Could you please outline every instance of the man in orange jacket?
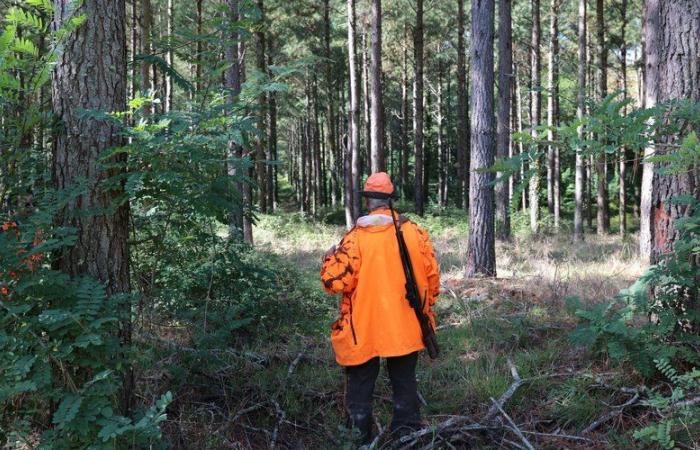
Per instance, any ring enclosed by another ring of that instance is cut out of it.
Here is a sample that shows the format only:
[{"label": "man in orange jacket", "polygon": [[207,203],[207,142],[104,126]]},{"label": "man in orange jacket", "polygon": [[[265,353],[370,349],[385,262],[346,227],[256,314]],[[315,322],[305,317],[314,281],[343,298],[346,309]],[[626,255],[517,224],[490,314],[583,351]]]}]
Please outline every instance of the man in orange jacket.
[{"label": "man in orange jacket", "polygon": [[[367,197],[368,215],[359,218],[355,226],[345,235],[337,248],[333,246],[324,256],[321,271],[321,278],[325,290],[331,294],[342,293],[339,318],[332,326],[331,339],[337,362],[346,368],[345,404],[351,427],[359,429],[364,444],[371,440],[372,414],[372,399],[380,358],[385,358],[393,392],[394,411],[391,431],[401,434],[421,425],[415,371],[417,360],[417,352],[425,348],[418,319],[406,298],[405,278],[388,198],[395,191],[387,173],[379,172],[370,176],[365,184],[363,194],[386,194],[387,199]],[[439,268],[427,232],[402,216],[395,216],[401,227],[412,264],[415,278],[424,308],[434,329],[435,321],[431,307],[435,302],[439,293]]]}]

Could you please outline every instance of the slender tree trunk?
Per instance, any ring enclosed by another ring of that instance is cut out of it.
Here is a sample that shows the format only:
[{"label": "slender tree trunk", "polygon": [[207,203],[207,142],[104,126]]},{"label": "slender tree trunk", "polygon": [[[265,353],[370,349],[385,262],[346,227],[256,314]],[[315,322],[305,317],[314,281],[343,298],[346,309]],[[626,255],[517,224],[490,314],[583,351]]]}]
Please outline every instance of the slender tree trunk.
[{"label": "slender tree trunk", "polygon": [[348,18],[348,53],[350,89],[349,118],[348,149],[350,164],[350,174],[351,184],[347,187],[349,204],[351,205],[349,218],[346,213],[346,225],[349,229],[354,225],[355,221],[359,216],[360,212],[359,184],[360,180],[360,156],[359,152],[360,138],[360,89],[357,71],[356,30],[356,12],[355,0],[347,0]]},{"label": "slender tree trunk", "polygon": [[[336,110],[335,93],[333,83],[333,65],[331,49],[331,31],[330,4],[329,0],[324,0],[324,50],[326,58],[325,71],[326,69],[326,94],[328,99],[327,104],[328,131],[326,140],[331,158],[331,167],[334,166],[336,157],[338,153],[336,146]],[[339,173],[335,170],[331,170],[331,180],[332,182],[331,193],[332,198],[334,205],[336,200],[336,192],[335,185],[339,184]]]},{"label": "slender tree trunk", "polygon": [[408,137],[409,129],[409,118],[410,112],[409,108],[408,63],[408,46],[406,28],[405,26],[404,32],[402,71],[402,84],[401,88],[402,98],[401,97],[402,105],[402,130],[401,143],[402,147],[401,154],[401,169],[400,174],[402,191],[402,195],[407,199],[408,193],[408,165],[409,153],[408,149],[409,141]]},{"label": "slender tree trunk", "polygon": [[[85,23],[69,34],[53,71],[52,86],[53,115],[60,126],[54,127],[52,174],[56,190],[66,192],[77,188],[80,183],[86,183],[82,193],[67,203],[57,215],[57,225],[75,229],[77,239],[73,245],[60,251],[56,264],[60,270],[73,277],[87,275],[94,277],[103,282],[109,296],[130,292],[128,232],[129,228],[129,202],[124,200],[124,175],[126,164],[126,153],[120,153],[106,161],[101,160],[105,150],[122,146],[124,141],[120,126],[112,122],[84,115],[83,110],[96,110],[106,112],[121,112],[126,110],[127,77],[126,42],[126,6],[124,0],[83,0],[77,11],[73,11],[73,2],[66,0],[54,0],[54,30],[61,28],[74,14],[84,14]],[[121,404],[122,412],[127,415],[131,412],[134,383],[133,374],[129,368],[124,371]],[[126,319],[121,324],[120,335],[123,344],[128,347],[131,342],[131,319]],[[120,176],[121,182],[111,183],[109,188],[104,187],[104,180]],[[124,315],[130,317],[128,305]]]},{"label": "slender tree trunk", "polygon": [[[539,126],[541,115],[541,86],[540,82],[541,64],[541,56],[540,43],[541,39],[540,16],[540,0],[532,0],[532,29],[530,57],[531,57],[531,91],[530,95],[531,119],[531,137],[536,140],[538,135],[537,127]],[[534,157],[530,159],[532,164],[531,171],[533,172],[529,182],[530,220],[531,232],[538,233],[539,217],[539,184],[540,158],[536,150]]]},{"label": "slender tree trunk", "polygon": [[[267,125],[266,121],[267,107],[267,97],[265,93],[261,93],[258,98],[258,103],[260,110],[258,121],[259,136],[257,138],[255,143],[256,149],[256,176],[258,188],[258,207],[262,213],[268,213],[267,192],[267,174],[266,149],[267,145],[265,141],[267,134]],[[265,54],[266,48],[266,31],[263,27],[265,26],[265,13],[264,0],[257,0],[257,5],[260,15],[258,26],[259,27],[255,33],[256,43],[256,62],[257,68],[260,74],[267,74],[266,56]]]},{"label": "slender tree trunk", "polygon": [[363,156],[361,159],[361,163],[362,167],[361,171],[366,172],[371,172],[370,150],[372,145],[371,124],[371,116],[370,112],[371,108],[371,102],[369,80],[369,63],[367,37],[367,30],[364,28],[362,36],[362,61],[363,65],[362,70],[363,78],[362,83],[363,87],[364,109],[365,139],[364,146],[360,146]]},{"label": "slender tree trunk", "polygon": [[[609,232],[609,215],[607,185],[606,168],[606,154],[601,152],[596,159],[597,187],[597,234],[605,234]],[[605,40],[604,0],[596,0],[596,18],[597,34],[598,56],[598,90],[597,94],[598,100],[602,100],[607,94],[607,47]],[[605,141],[605,136],[598,136],[598,139]]]},{"label": "slender tree trunk", "polygon": [[[523,111],[521,88],[521,83],[520,79],[517,75],[517,64],[514,64],[515,95],[516,100],[517,120],[517,130],[519,133],[523,133]],[[524,212],[527,208],[527,189],[523,187],[521,190],[521,208]],[[520,166],[520,179],[525,181],[525,161],[523,160]],[[518,151],[521,156],[524,152],[524,146],[521,139],[518,144]]]},{"label": "slender tree trunk", "polygon": [[[275,92],[269,92],[266,97],[269,127],[269,132],[267,138],[267,146],[266,159],[269,161],[277,161],[277,104]],[[267,203],[268,209],[272,212],[278,207],[277,188],[277,165],[273,164],[266,167],[266,181]],[[272,36],[268,35],[267,70],[268,77],[272,78],[272,73],[270,68],[273,64],[273,45]]]},{"label": "slender tree trunk", "polygon": [[413,113],[414,127],[415,163],[415,185],[414,189],[415,207],[416,214],[422,216],[424,212],[423,167],[423,117],[424,113],[423,108],[423,15],[423,0],[417,0],[416,15],[416,24],[414,32],[414,60],[415,68],[414,91],[414,109]]},{"label": "slender tree trunk", "polygon": [[[132,0],[131,5],[131,34],[130,38],[131,46],[131,59],[134,60],[139,51],[138,28],[139,30],[139,0]],[[130,81],[129,98],[135,98],[138,90],[137,73],[137,64],[132,64],[130,71]]]},{"label": "slender tree trunk", "polygon": [[196,45],[196,74],[195,72],[196,88],[197,92],[201,93],[203,89],[202,71],[203,49],[203,0],[196,0],[196,11],[197,15],[196,20],[196,27],[198,39]]},{"label": "slender tree trunk", "polygon": [[[548,64],[548,103],[547,112],[548,138],[549,142],[554,142],[557,138],[556,133],[554,128],[558,125],[559,109],[559,64],[558,17],[561,0],[551,0],[550,27],[550,48]],[[555,229],[559,228],[560,211],[559,208],[559,180],[560,176],[558,170],[558,146],[551,144],[548,147],[547,179],[548,209],[554,216],[554,223]]]},{"label": "slender tree trunk", "polygon": [[[231,140],[228,145],[228,156],[227,171],[228,175],[237,179],[235,186],[238,193],[240,205],[235,206],[231,214],[229,228],[229,237],[242,237],[244,228],[243,204],[244,198],[244,184],[240,181],[241,175],[240,162],[243,157],[243,149],[240,143]],[[228,36],[229,42],[226,49],[226,60],[229,67],[225,74],[226,87],[228,91],[228,102],[231,104],[238,101],[242,84],[241,75],[241,70],[239,60],[239,35],[238,31],[232,28]],[[227,20],[231,28],[239,19],[239,0],[228,0]]]},{"label": "slender tree trunk", "polygon": [[[498,71],[499,80],[498,87],[498,109],[496,157],[500,158],[508,158],[510,143],[510,135],[511,131],[509,127],[511,107],[510,101],[512,94],[512,35],[511,0],[499,0],[499,29],[498,46],[499,50]],[[495,186],[497,235],[499,239],[506,240],[510,238],[510,219],[509,215],[510,187],[507,180],[503,180]],[[499,173],[498,178],[502,177],[503,173]]]},{"label": "slender tree trunk", "polygon": [[[619,162],[619,234],[624,237],[627,228],[626,215],[627,208],[626,203],[626,150],[624,146],[620,149]],[[621,18],[622,22],[620,40],[621,38],[621,81],[623,93],[623,98],[627,99],[627,45],[625,40],[625,36],[627,23],[627,0],[622,0],[621,11]],[[626,114],[626,106],[622,112]]]},{"label": "slender tree trunk", "polygon": [[494,222],[494,173],[489,171],[483,172],[478,170],[493,166],[495,150],[494,98],[493,94],[494,82],[494,0],[472,1],[472,26],[471,77],[473,81],[472,110],[471,122],[472,132],[471,167],[474,171],[470,178],[470,193],[469,238],[466,273],[467,277],[481,276],[496,277]]},{"label": "slender tree trunk", "polygon": [[[167,0],[166,13],[167,41],[166,62],[172,68],[174,64],[173,39],[174,29],[173,25],[174,17],[174,13],[173,0]],[[174,96],[172,79],[169,74],[165,74],[165,86],[164,99],[165,103],[164,106],[165,112],[170,112],[173,108],[173,100]]]},{"label": "slender tree trunk", "polygon": [[[578,15],[578,58],[579,58],[578,71],[577,119],[582,120],[585,114],[586,72],[586,0],[579,0]],[[575,165],[575,200],[574,223],[574,241],[582,241],[584,237],[583,219],[584,183],[584,158],[582,154],[583,148],[576,148]],[[583,141],[583,127],[579,126],[577,130],[577,134],[579,141]]]},{"label": "slender tree trunk", "polygon": [[381,79],[382,75],[381,52],[382,39],[381,20],[381,0],[372,0],[371,11],[371,69],[370,73],[371,81],[371,126],[370,130],[371,136],[371,173],[386,171],[386,164],[384,150],[384,129],[383,114],[382,91]]},{"label": "slender tree trunk", "polygon": [[[152,39],[151,38],[153,19],[151,0],[141,0],[142,10],[141,32],[142,40],[142,53],[149,56],[152,52],[151,43]],[[153,87],[150,76],[151,65],[144,60],[141,64],[141,89],[147,96]],[[143,107],[146,114],[150,114],[152,111],[152,106],[147,104]]]},{"label": "slender tree trunk", "polygon": [[458,84],[457,89],[457,158],[457,182],[456,201],[458,206],[463,206],[466,210],[468,203],[468,190],[469,158],[467,157],[470,146],[469,139],[470,126],[468,115],[468,100],[465,57],[466,55],[464,39],[465,29],[465,21],[464,0],[457,0],[458,6],[457,75]]},{"label": "slender tree trunk", "polygon": [[444,112],[442,87],[443,83],[443,62],[439,58],[438,63],[438,74],[436,98],[437,126],[438,135],[437,136],[438,158],[438,198],[439,204],[443,207],[447,205],[447,155],[444,132]]},{"label": "slender tree trunk", "polygon": [[[594,164],[593,156],[591,155],[586,158],[586,167],[585,182],[586,186],[585,199],[586,219],[588,230],[593,231],[592,218],[593,211],[592,202],[592,191]],[[586,56],[587,62],[586,66],[587,70],[587,80],[588,98],[593,98],[592,91],[595,84],[593,76],[593,71],[592,44],[590,28],[586,27],[587,39]],[[586,104],[585,109],[587,115],[591,114],[590,104]],[[589,134],[589,137],[592,141],[594,137]]]}]

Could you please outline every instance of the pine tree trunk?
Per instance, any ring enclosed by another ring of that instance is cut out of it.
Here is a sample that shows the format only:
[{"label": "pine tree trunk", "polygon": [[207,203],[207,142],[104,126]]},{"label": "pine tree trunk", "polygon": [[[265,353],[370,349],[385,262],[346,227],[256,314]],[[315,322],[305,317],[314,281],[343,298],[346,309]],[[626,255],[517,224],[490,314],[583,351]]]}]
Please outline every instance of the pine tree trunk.
[{"label": "pine tree trunk", "polygon": [[[577,119],[580,120],[584,117],[585,113],[586,75],[586,0],[579,0],[578,15],[578,68]],[[577,148],[575,159],[575,200],[574,223],[574,241],[582,241],[584,237],[583,216],[584,188],[584,158],[582,154],[583,148]],[[579,126],[577,130],[577,134],[579,141],[583,141],[583,127]]]},{"label": "pine tree trunk", "polygon": [[[150,0],[141,0],[142,10],[141,22],[142,52],[145,55],[149,55],[152,53],[151,42],[151,37],[153,21],[152,6]],[[144,60],[141,64],[141,88],[145,95],[148,95],[153,87],[150,76],[151,65]],[[143,107],[146,114],[150,114],[152,111],[151,105],[147,104]]]},{"label": "pine tree trunk", "polygon": [[438,133],[437,137],[438,159],[438,198],[439,204],[443,207],[447,205],[447,163],[446,148],[444,134],[444,114],[442,85],[443,83],[443,63],[440,58],[438,61],[438,74],[436,100],[437,105],[436,109],[437,115],[437,129]]},{"label": "pine tree trunk", "polygon": [[[498,66],[498,106],[497,139],[496,158],[507,158],[509,154],[510,140],[510,120],[512,88],[512,35],[511,0],[499,0],[499,24],[498,51],[499,55]],[[497,234],[499,239],[506,240],[510,238],[510,219],[509,215],[510,187],[507,179],[496,184],[495,190],[496,204],[496,216]],[[500,178],[504,174],[500,173],[496,176]]]},{"label": "pine tree trunk", "polygon": [[355,0],[347,0],[348,16],[348,43],[350,92],[348,149],[350,164],[350,175],[351,183],[345,188],[349,191],[347,195],[351,206],[350,217],[346,217],[346,226],[349,228],[353,226],[360,213],[359,182],[360,184],[360,155],[359,151],[360,145],[360,90],[357,67],[356,34],[356,21]]},{"label": "pine tree trunk", "polygon": [[361,162],[361,172],[371,172],[370,150],[372,145],[371,130],[371,102],[369,80],[369,62],[367,38],[367,30],[364,28],[362,35],[362,73],[363,77],[362,84],[363,89],[364,111],[365,139],[364,145],[359,146],[362,153]]},{"label": "pine tree trunk", "polygon": [[[531,78],[530,111],[531,117],[530,132],[533,139],[537,139],[541,115],[541,85],[540,81],[541,65],[541,55],[540,44],[541,38],[540,15],[540,0],[532,0],[532,29],[530,59]],[[535,152],[536,154],[531,160],[531,167],[532,175],[529,182],[530,222],[531,231],[537,234],[539,223],[539,183],[540,161],[539,152]]]},{"label": "pine tree trunk", "polygon": [[387,170],[384,151],[384,128],[381,78],[382,78],[381,50],[382,42],[381,15],[381,0],[372,0],[371,9],[371,68],[370,73],[371,83],[371,126],[370,130],[371,136],[371,172],[373,173]]},{"label": "pine tree trunk", "polygon": [[[267,105],[269,128],[269,132],[267,138],[267,146],[266,159],[269,161],[277,161],[277,105],[275,92],[269,92],[266,97],[267,101]],[[272,212],[278,207],[277,182],[277,165],[273,164],[266,167],[267,203],[268,209]],[[270,68],[273,64],[273,46],[272,37],[268,34],[267,71],[268,76],[272,79],[272,74]]]},{"label": "pine tree trunk", "polygon": [[[607,234],[609,231],[609,211],[607,187],[606,164],[606,154],[601,152],[596,159],[597,189],[597,234]],[[598,88],[597,97],[600,102],[607,94],[607,47],[605,38],[604,0],[596,0],[596,18],[597,34],[598,56]],[[605,136],[597,136],[601,143],[605,142]]]},{"label": "pine tree trunk", "polygon": [[469,232],[466,273],[467,277],[481,276],[496,277],[494,222],[494,172],[478,170],[493,166],[495,153],[494,86],[494,0],[483,0],[472,2],[471,14],[472,18],[471,78],[473,82],[471,128],[472,141],[470,166],[474,172],[470,178],[470,199]]},{"label": "pine tree trunk", "polygon": [[[130,50],[130,56],[133,61],[139,52],[140,54],[139,47],[138,31],[139,27],[139,0],[132,0],[131,5],[131,20],[130,41],[131,45]],[[139,89],[137,79],[137,64],[132,64],[130,69],[129,90],[129,98],[135,98]]]},{"label": "pine tree trunk", "polygon": [[[203,88],[202,71],[203,47],[203,0],[196,0],[196,11],[197,15],[196,20],[196,29],[198,38],[196,45],[196,61],[195,66],[196,70],[195,75],[197,93],[202,93]],[[239,53],[243,53],[239,49]],[[245,71],[241,71],[242,74]]]},{"label": "pine tree trunk", "polygon": [[[256,176],[258,188],[258,207],[262,213],[267,213],[267,178],[266,145],[265,138],[267,135],[267,125],[266,121],[267,107],[267,96],[263,91],[258,98],[258,104],[259,108],[258,123],[259,134],[255,142],[256,150]],[[266,50],[265,24],[265,15],[264,0],[257,0],[257,6],[259,10],[260,18],[258,23],[259,27],[255,33],[256,41],[256,63],[258,71],[262,74],[267,73],[266,58],[265,52]]]},{"label": "pine tree trunk", "polygon": [[[676,99],[689,99],[695,102],[700,101],[700,67],[697,63],[700,58],[700,4],[693,0],[645,0],[645,39],[647,106]],[[643,213],[648,214],[649,240],[649,259],[652,264],[658,263],[663,256],[673,251],[673,247],[680,237],[680,231],[674,227],[675,221],[691,213],[688,205],[673,203],[672,198],[690,194],[699,200],[695,167],[683,172],[669,173],[664,171],[665,163],[659,163],[658,171],[655,167],[644,165],[644,175],[652,180]],[[678,136],[659,136],[659,145],[655,145],[648,153],[662,155],[670,152],[668,144],[679,145]]]},{"label": "pine tree trunk", "polygon": [[[514,64],[515,93],[517,116],[517,129],[519,133],[523,133],[523,110],[520,79],[517,75],[517,65]],[[522,211],[527,210],[527,189],[523,187],[521,190],[521,207]],[[523,160],[520,167],[520,179],[525,181],[525,161]],[[524,152],[524,146],[521,139],[518,144],[518,151],[521,156]]]},{"label": "pine tree trunk", "polygon": [[468,203],[468,188],[469,160],[468,156],[469,146],[469,136],[468,99],[466,73],[465,50],[464,36],[465,32],[465,21],[464,0],[457,0],[458,6],[458,34],[457,57],[457,79],[458,81],[457,92],[457,182],[456,201],[458,206],[463,206],[466,210]]},{"label": "pine tree trunk", "polygon": [[[325,76],[327,101],[327,110],[328,128],[326,145],[329,150],[332,168],[335,164],[335,160],[338,153],[336,146],[336,110],[335,93],[333,83],[333,63],[330,43],[331,41],[331,25],[329,0],[324,0],[324,51],[326,58],[326,62],[325,66],[326,72]],[[340,181],[338,170],[331,170],[331,182],[332,180],[331,190],[332,202],[335,206],[336,198],[336,190],[334,186],[338,185]]]},{"label": "pine tree trunk", "polygon": [[408,183],[409,171],[408,167],[409,151],[408,152],[409,144],[408,134],[409,132],[409,118],[410,112],[409,108],[408,63],[408,46],[406,28],[405,26],[404,32],[402,71],[401,101],[402,103],[402,119],[401,123],[402,129],[401,142],[402,146],[401,155],[401,168],[400,175],[402,191],[402,197],[408,198]]},{"label": "pine tree trunk", "polygon": [[[167,0],[166,13],[167,41],[166,62],[172,68],[174,64],[173,40],[174,26],[173,28],[174,14],[173,0]],[[172,79],[170,75],[166,73],[165,77],[164,108],[166,113],[171,111],[173,108],[173,100],[174,96]]]},{"label": "pine tree trunk", "polygon": [[[239,0],[228,0],[227,20],[231,29],[229,37],[231,42],[226,49],[226,60],[229,67],[225,74],[226,87],[228,91],[228,102],[232,104],[237,101],[240,94],[242,81],[239,63],[239,48],[238,44],[239,34],[233,27],[239,18]],[[238,165],[243,156],[243,149],[241,144],[232,140],[228,144],[228,157],[230,160],[227,164],[227,172],[229,176],[241,179],[241,170]],[[231,213],[229,227],[229,237],[241,237],[244,229],[243,204],[235,206]],[[244,197],[244,187],[242,182],[238,181],[235,185],[241,201]]]},{"label": "pine tree trunk", "polygon": [[414,109],[413,113],[414,131],[415,159],[415,184],[414,188],[415,208],[415,212],[420,216],[424,215],[423,164],[423,118],[423,62],[423,0],[417,0],[416,15],[416,24],[414,32],[414,62],[415,66],[414,85]]},{"label": "pine tree trunk", "polygon": [[[619,161],[619,235],[624,236],[627,228],[626,215],[627,208],[626,203],[626,150],[623,146],[620,150]],[[622,0],[621,11],[621,17],[622,21],[620,38],[621,42],[620,56],[621,60],[621,80],[623,95],[626,100],[627,96],[627,45],[625,40],[625,36],[627,23],[627,0]],[[626,115],[626,106],[623,111]]]},{"label": "pine tree trunk", "polygon": [[[554,128],[558,125],[559,109],[559,64],[558,17],[561,0],[551,0],[550,23],[550,48],[548,64],[548,103],[547,110],[548,140],[553,143],[557,137]],[[559,176],[557,160],[557,145],[549,145],[547,157],[548,161],[547,168],[547,189],[548,209],[554,216],[554,223],[555,229],[559,229]]]},{"label": "pine tree trunk", "polygon": [[[75,244],[60,251],[56,263],[59,269],[71,276],[90,275],[104,283],[108,295],[130,292],[128,233],[129,227],[129,202],[125,201],[123,179],[108,189],[101,187],[107,178],[123,176],[126,169],[126,153],[120,153],[104,162],[111,168],[103,167],[102,155],[106,150],[122,146],[124,142],[121,127],[112,122],[84,115],[83,111],[121,112],[126,110],[127,77],[126,42],[126,6],[124,0],[84,0],[75,12],[71,0],[54,0],[54,30],[60,29],[74,14],[84,14],[86,22],[69,34],[53,71],[52,86],[53,113],[58,126],[54,127],[52,175],[56,189],[60,192],[76,189],[80,183],[86,183],[84,192],[66,204],[57,216],[57,226],[75,228],[77,236]],[[133,396],[133,374],[126,368],[124,375],[121,405],[124,414],[130,414]],[[121,325],[120,336],[123,344],[128,346],[131,341],[131,322],[127,318]],[[130,316],[128,308],[124,315]]]}]

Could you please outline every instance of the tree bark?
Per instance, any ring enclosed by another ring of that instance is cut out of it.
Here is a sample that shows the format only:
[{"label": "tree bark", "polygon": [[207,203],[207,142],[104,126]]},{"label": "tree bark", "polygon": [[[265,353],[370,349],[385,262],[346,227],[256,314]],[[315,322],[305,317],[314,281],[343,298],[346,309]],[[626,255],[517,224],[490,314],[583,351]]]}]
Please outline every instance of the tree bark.
[{"label": "tree bark", "polygon": [[[149,55],[152,53],[151,42],[151,36],[153,21],[152,5],[150,0],[141,0],[142,10],[141,20],[142,52],[145,55]],[[142,61],[141,66],[141,88],[144,95],[150,95],[150,92],[153,87],[150,76],[151,65],[147,61]],[[152,111],[151,105],[147,104],[143,107],[146,114],[150,114]]]},{"label": "tree bark", "polygon": [[470,127],[468,113],[468,100],[465,57],[466,55],[464,39],[465,29],[465,21],[464,0],[457,0],[458,6],[457,75],[458,84],[457,89],[457,158],[457,182],[456,201],[458,206],[462,206],[466,210],[468,206],[468,192],[469,184],[468,180],[469,168],[468,166],[469,162],[468,153],[470,146],[469,139]]},{"label": "tree bark", "polygon": [[444,138],[444,114],[442,85],[443,83],[443,73],[444,69],[442,60],[438,58],[438,73],[436,99],[437,131],[438,167],[438,204],[443,207],[447,205],[447,173],[446,166],[447,162]]},{"label": "tree bark", "polygon": [[[269,161],[277,161],[277,101],[275,92],[269,92],[267,95],[267,106],[269,126],[269,132],[267,138],[267,148],[266,159]],[[274,211],[277,207],[278,198],[277,193],[277,165],[266,165],[267,205],[269,210]],[[266,69],[269,77],[272,78],[272,74],[270,68],[273,64],[273,43],[271,35],[268,41],[268,49],[267,56],[268,60]]]},{"label": "tree bark", "polygon": [[[498,89],[498,109],[496,158],[508,158],[509,152],[511,131],[509,127],[511,107],[510,101],[512,94],[512,35],[511,0],[499,0],[499,25],[498,50],[499,54],[498,69],[499,78]],[[499,239],[506,240],[510,238],[510,218],[509,214],[510,188],[508,180],[502,180],[496,184],[495,190],[496,202],[496,214],[497,234]],[[504,174],[500,173],[496,176],[500,178]]]},{"label": "tree bark", "polygon": [[[174,62],[173,41],[174,28],[173,26],[174,16],[173,0],[167,0],[166,11],[167,42],[166,61],[169,66],[173,68]],[[173,108],[173,103],[174,95],[172,78],[169,74],[165,74],[164,109],[166,113],[171,111]]]},{"label": "tree bark", "polygon": [[[263,91],[258,98],[258,105],[260,109],[258,117],[258,124],[259,134],[255,142],[256,150],[256,176],[258,188],[258,207],[262,213],[268,213],[267,192],[267,170],[266,145],[265,138],[267,135],[267,125],[266,121],[267,107],[267,96]],[[265,54],[266,48],[265,13],[264,0],[257,0],[257,5],[260,15],[258,27],[255,33],[256,51],[256,62],[257,68],[260,74],[267,74],[266,56]]]},{"label": "tree bark", "polygon": [[[109,169],[102,165],[102,154],[109,149],[122,146],[124,141],[120,127],[112,122],[83,115],[83,111],[121,112],[126,110],[127,77],[126,42],[126,6],[124,0],[83,0],[75,14],[85,14],[85,23],[69,34],[53,71],[52,86],[53,113],[59,126],[54,127],[52,174],[55,187],[59,192],[72,190],[85,183],[81,194],[67,203],[57,216],[57,225],[76,229],[77,238],[74,245],[61,251],[57,260],[58,269],[72,276],[89,275],[103,282],[108,295],[130,292],[128,235],[129,225],[129,204],[125,197],[123,180],[107,189],[102,186],[106,179],[122,176],[126,169],[126,153],[121,153],[108,159]],[[54,29],[58,30],[73,15],[71,0],[54,0]],[[132,407],[133,376],[128,368],[124,376],[122,411],[128,415]],[[130,318],[122,323],[120,332],[122,343],[129,346],[131,337]]]},{"label": "tree bark", "polygon": [[[577,119],[582,120],[585,114],[586,74],[586,0],[579,0],[578,15],[578,66]],[[574,241],[582,241],[584,237],[583,217],[584,185],[584,158],[582,154],[583,150],[580,145],[576,150],[575,163],[575,200],[574,223]],[[577,127],[577,136],[579,141],[583,141],[583,126]]]},{"label": "tree bark", "polygon": [[409,118],[410,112],[409,108],[408,63],[408,43],[406,28],[405,26],[404,32],[402,71],[402,84],[401,88],[402,116],[401,124],[402,128],[401,141],[402,146],[401,153],[401,157],[400,184],[402,188],[402,194],[404,198],[408,198],[408,165],[409,153],[408,149],[409,143],[408,135],[409,131]]},{"label": "tree bark", "polygon": [[[325,70],[326,70],[325,79],[327,100],[327,110],[328,128],[326,144],[328,148],[331,161],[331,168],[335,163],[336,155],[338,155],[336,135],[336,111],[335,92],[333,84],[333,63],[331,49],[331,31],[330,4],[329,0],[324,0],[324,52],[326,57]],[[333,205],[336,201],[336,191],[335,186],[340,183],[340,178],[337,170],[331,170],[331,193]]]},{"label": "tree bark", "polygon": [[[551,0],[550,23],[550,48],[548,64],[548,101],[547,112],[548,140],[553,143],[557,138],[555,129],[558,125],[559,117],[559,63],[558,18],[561,0]],[[548,145],[547,166],[547,190],[548,210],[553,214],[555,230],[559,228],[560,212],[559,183],[560,177],[558,159],[558,148],[555,144]]]},{"label": "tree bark", "polygon": [[371,114],[371,173],[386,171],[386,165],[384,149],[384,127],[382,93],[382,57],[381,52],[382,40],[381,17],[381,0],[372,0],[371,15]]},{"label": "tree bark", "polygon": [[466,272],[467,277],[481,276],[496,277],[494,230],[494,172],[482,172],[478,170],[492,166],[494,162],[495,145],[494,102],[493,92],[494,84],[494,0],[477,0],[472,2],[472,29],[471,74],[473,93],[471,97],[471,129],[472,140],[471,155],[471,167],[474,171],[470,178],[470,193],[469,238]]},{"label": "tree bark", "polygon": [[203,89],[202,70],[203,48],[203,0],[196,0],[196,27],[198,39],[196,45],[196,73],[195,71],[196,89],[197,93],[201,93]]},{"label": "tree bark", "polygon": [[[537,127],[540,125],[541,111],[541,85],[540,81],[541,65],[541,54],[540,45],[541,37],[540,14],[540,0],[532,0],[532,28],[530,58],[531,80],[530,105],[531,122],[530,127],[531,137],[537,141],[538,133]],[[539,152],[535,150],[535,154],[531,161],[531,167],[532,175],[529,181],[530,221],[530,225],[532,233],[537,233],[539,224],[539,181],[540,161]]]},{"label": "tree bark", "polygon": [[[229,36],[227,36],[230,41],[226,49],[226,60],[229,67],[225,74],[225,82],[228,93],[228,102],[232,105],[237,102],[240,94],[242,81],[239,59],[239,34],[237,30],[233,28],[239,17],[239,0],[227,0],[228,9],[227,14],[227,20],[231,29]],[[235,185],[238,195],[239,205],[235,205],[231,213],[229,225],[229,237],[241,237],[244,229],[243,203],[244,199],[244,187],[242,182],[236,181]],[[241,175],[240,162],[243,157],[243,149],[240,143],[231,140],[228,144],[228,153],[227,172],[229,176],[240,179]]]},{"label": "tree bark", "polygon": [[415,184],[414,188],[415,212],[421,217],[424,213],[423,178],[423,117],[424,113],[423,108],[423,15],[423,0],[417,0],[416,15],[416,24],[414,32],[414,60],[415,68],[414,91],[414,109],[413,113],[414,133],[415,157]]},{"label": "tree bark", "polygon": [[369,74],[369,66],[370,64],[368,54],[367,31],[364,27],[362,35],[362,74],[363,78],[362,83],[363,90],[364,110],[365,139],[364,146],[359,146],[362,153],[361,162],[361,172],[371,172],[370,150],[372,146],[371,129],[371,105]]},{"label": "tree bark", "polygon": [[[517,64],[514,64],[515,95],[517,118],[517,130],[519,133],[523,133],[523,110],[520,78],[517,75],[518,71],[517,68]],[[523,212],[527,209],[527,190],[523,187],[521,190],[521,208]],[[522,159],[520,167],[520,179],[525,181],[525,161]],[[521,156],[524,152],[524,146],[521,139],[518,143],[518,151]]]},{"label": "tree bark", "polygon": [[[689,99],[695,102],[700,101],[700,67],[697,63],[700,58],[700,4],[693,0],[646,0],[644,29],[645,39],[647,106],[676,99]],[[699,199],[695,167],[689,167],[687,171],[670,173],[645,165],[644,175],[651,179],[650,192],[642,192],[648,196],[643,213],[648,214],[649,240],[649,259],[652,264],[656,264],[667,254],[673,251],[673,247],[680,237],[680,232],[674,226],[675,221],[692,213],[688,205],[671,202],[674,197],[690,194]],[[668,153],[668,144],[679,144],[677,136],[661,136],[656,138],[658,143],[646,153],[661,155]],[[659,163],[659,169],[664,169],[664,163]]]},{"label": "tree bark", "polygon": [[359,153],[360,137],[360,91],[359,80],[357,72],[356,53],[356,9],[355,0],[347,0],[348,18],[348,54],[350,89],[349,116],[348,149],[350,164],[350,177],[351,181],[350,185],[346,187],[349,204],[351,205],[349,217],[346,213],[346,225],[348,229],[352,227],[359,216],[360,212],[359,182],[360,178],[360,157]]},{"label": "tree bark", "polygon": [[[627,228],[626,213],[627,209],[626,202],[626,148],[621,147],[619,157],[619,235],[624,236]],[[623,95],[623,99],[627,99],[627,45],[625,39],[627,20],[627,0],[622,0],[621,9],[621,33],[620,37],[621,41],[620,55],[621,61],[621,80]],[[625,106],[623,113],[626,114],[627,110]]]},{"label": "tree bark", "polygon": [[[607,234],[609,231],[609,212],[606,167],[606,154],[602,152],[596,157],[597,191],[597,234]],[[596,18],[597,34],[598,56],[598,89],[597,96],[599,101],[603,100],[607,94],[607,46],[605,40],[605,29],[604,0],[596,0]],[[598,136],[598,139],[605,143],[605,136]]]}]

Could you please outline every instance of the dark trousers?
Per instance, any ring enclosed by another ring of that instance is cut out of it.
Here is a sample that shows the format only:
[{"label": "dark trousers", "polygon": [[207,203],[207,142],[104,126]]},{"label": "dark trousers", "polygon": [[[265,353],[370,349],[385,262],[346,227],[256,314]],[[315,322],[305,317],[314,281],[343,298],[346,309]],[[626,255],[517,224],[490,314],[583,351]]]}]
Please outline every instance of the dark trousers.
[{"label": "dark trousers", "polygon": [[[421,422],[415,372],[417,360],[417,353],[413,353],[403,356],[386,358],[388,372],[392,387],[394,408],[391,431],[399,431],[419,427]],[[346,367],[346,384],[345,403],[351,427],[359,429],[364,442],[368,441],[371,435],[372,417],[372,400],[376,379],[379,373],[380,359],[376,357],[360,365]]]}]

